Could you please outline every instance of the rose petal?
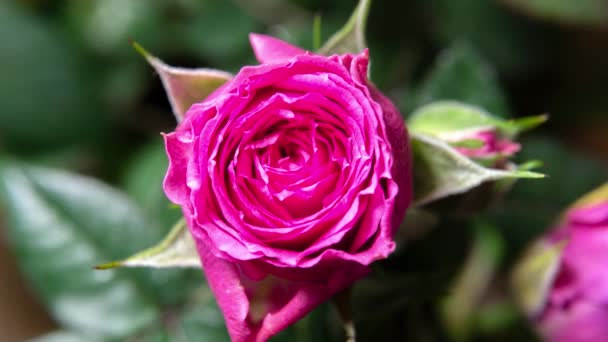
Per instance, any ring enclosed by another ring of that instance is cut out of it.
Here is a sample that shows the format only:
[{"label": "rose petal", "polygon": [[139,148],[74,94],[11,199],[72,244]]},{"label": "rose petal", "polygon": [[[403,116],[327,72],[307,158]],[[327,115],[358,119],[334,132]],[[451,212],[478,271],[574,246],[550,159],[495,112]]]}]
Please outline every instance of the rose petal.
[{"label": "rose petal", "polygon": [[347,287],[368,272],[367,268],[350,268],[344,272],[333,273],[331,278],[321,282],[297,281],[282,279],[269,275],[261,281],[247,278],[242,268],[237,264],[229,262],[217,257],[211,252],[212,246],[203,234],[193,232],[205,274],[209,285],[217,300],[218,304],[224,315],[227,328],[233,342],[263,342],[303,317],[316,307]]},{"label": "rose petal", "polygon": [[251,45],[257,60],[261,63],[270,63],[288,59],[297,55],[305,54],[307,51],[281,40],[270,36],[254,33],[250,33],[249,37]]},{"label": "rose petal", "polygon": [[[391,196],[394,196],[394,207],[392,221],[393,233],[397,230],[403,220],[406,210],[411,202],[413,195],[411,154],[409,144],[408,132],[406,128],[404,119],[391,101],[379,91],[375,87],[373,84],[369,84],[369,90],[372,97],[382,108],[383,118],[383,123],[385,127],[388,141],[390,145],[393,157],[393,163],[391,171],[394,183],[389,183],[387,191]],[[389,204],[388,213],[392,209]]]},{"label": "rose petal", "polygon": [[568,215],[568,219],[572,222],[576,224],[587,225],[592,225],[599,226],[601,223],[608,227],[608,201],[604,201],[594,205],[575,209],[571,211]]},{"label": "rose petal", "polygon": [[167,174],[164,179],[163,187],[168,198],[173,202],[180,205],[184,205],[188,201],[190,192],[187,186],[187,166],[192,156],[192,135],[188,132],[177,131],[172,133],[163,135],[165,142],[165,147],[169,162]]},{"label": "rose petal", "polygon": [[[181,194],[171,196],[186,203],[183,209],[196,242],[209,283],[225,316],[229,332],[234,341],[264,341],[305,315],[315,307],[369,272],[368,264],[386,257],[395,249],[393,236],[411,199],[411,176],[407,132],[402,118],[393,104],[367,81],[368,52],[327,57],[313,54],[272,37],[252,34],[250,40],[256,56],[262,65],[245,67],[230,81],[210,95],[206,101],[192,106],[178,130],[191,133],[194,137],[187,149],[169,139],[171,159],[176,161],[167,178],[187,184],[182,189],[167,181],[168,192]],[[183,159],[190,161],[184,167]]]},{"label": "rose petal", "polygon": [[547,341],[556,342],[594,342],[605,341],[608,336],[608,308],[607,304],[601,305],[583,300],[578,300],[573,303],[565,310],[561,308],[550,309],[541,320],[541,331]]}]

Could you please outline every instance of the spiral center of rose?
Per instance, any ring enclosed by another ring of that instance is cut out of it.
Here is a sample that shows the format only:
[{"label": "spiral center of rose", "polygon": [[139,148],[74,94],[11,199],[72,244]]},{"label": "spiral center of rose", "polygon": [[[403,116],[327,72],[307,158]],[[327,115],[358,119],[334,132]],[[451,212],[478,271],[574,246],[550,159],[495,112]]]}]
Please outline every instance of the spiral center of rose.
[{"label": "spiral center of rose", "polygon": [[[262,131],[254,135],[253,139],[240,146],[231,166],[235,168],[238,190],[251,201],[260,202],[262,208],[268,208],[283,219],[299,219],[313,214],[323,209],[324,201],[331,192],[341,171],[344,158],[340,158],[340,153],[336,156],[336,145],[326,124],[318,122],[303,112],[294,115],[274,123]],[[257,220],[258,215],[251,215],[252,219]]]},{"label": "spiral center of rose", "polygon": [[373,115],[373,109],[360,88],[334,75],[319,72],[305,75],[284,75],[272,85],[236,93],[221,109],[221,115],[217,115],[208,132],[207,169],[213,195],[209,200],[228,227],[234,227],[234,233],[245,234],[253,239],[277,247],[294,250],[304,248],[325,234],[332,234],[332,227],[341,227],[355,224],[365,211],[359,209],[370,201],[383,200],[382,189],[377,190],[377,179],[374,175],[381,139],[376,138],[381,133]]}]

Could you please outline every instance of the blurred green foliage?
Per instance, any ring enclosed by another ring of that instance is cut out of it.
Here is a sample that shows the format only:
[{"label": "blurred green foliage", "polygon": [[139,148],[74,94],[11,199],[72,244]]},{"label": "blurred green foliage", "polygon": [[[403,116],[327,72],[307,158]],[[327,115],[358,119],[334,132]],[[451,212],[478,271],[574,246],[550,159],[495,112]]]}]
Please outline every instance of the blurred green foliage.
[{"label": "blurred green foliage", "polygon": [[[12,249],[33,289],[67,331],[53,337],[58,340],[114,336],[149,341],[226,340],[222,319],[198,271],[153,271],[125,270],[94,273],[89,268],[98,263],[124,257],[159,240],[180,214],[165,198],[160,185],[167,165],[159,133],[173,130],[175,123],[158,77],[128,43],[132,38],[171,65],[217,68],[235,72],[243,65],[254,63],[247,36],[250,31],[268,33],[307,48],[312,48],[312,17],[320,14],[323,40],[328,38],[348,17],[356,1],[290,0],[56,0],[9,0],[0,2],[0,193],[4,199],[0,219],[7,222]],[[543,128],[525,134],[519,160],[542,159],[547,180],[518,182],[510,194],[479,216],[501,242],[495,272],[484,293],[476,297],[478,311],[471,314],[467,335],[472,341],[534,341],[534,336],[511,303],[503,283],[510,265],[530,240],[545,230],[570,202],[605,181],[608,174],[608,38],[608,4],[605,0],[563,1],[410,0],[406,1],[374,1],[368,23],[368,39],[372,57],[372,79],[401,107],[404,116],[430,101],[454,99],[480,106],[497,116],[512,117],[549,113],[550,121]],[[379,264],[372,276],[361,283],[355,290],[355,319],[360,329],[360,341],[381,340],[439,341],[453,339],[441,318],[440,307],[473,245],[478,225],[468,218],[441,218],[434,229],[405,244],[392,258]],[[273,340],[278,341],[339,341],[340,332],[335,313],[324,306]]]}]

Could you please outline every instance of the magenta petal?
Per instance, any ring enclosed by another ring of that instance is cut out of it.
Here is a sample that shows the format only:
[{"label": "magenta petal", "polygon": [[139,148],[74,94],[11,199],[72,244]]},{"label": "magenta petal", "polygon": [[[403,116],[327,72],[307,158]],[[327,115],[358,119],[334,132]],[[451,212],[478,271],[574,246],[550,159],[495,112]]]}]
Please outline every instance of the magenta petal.
[{"label": "magenta petal", "polygon": [[190,191],[187,186],[187,166],[192,154],[192,138],[189,132],[177,131],[172,133],[163,135],[165,142],[166,152],[168,156],[169,164],[167,173],[165,177],[163,187],[168,198],[173,202],[180,205],[185,204],[188,200]]},{"label": "magenta petal", "polygon": [[269,275],[260,281],[253,280],[246,277],[245,273],[250,274],[251,270],[244,272],[247,268],[217,257],[210,250],[211,246],[200,234],[196,234],[197,247],[208,283],[223,313],[229,334],[233,342],[260,342],[265,341],[303,317],[316,307],[347,287],[367,273],[367,267],[360,267],[358,273],[352,270],[334,275],[326,282],[298,282],[279,278]]},{"label": "magenta petal", "polygon": [[371,96],[375,99],[382,108],[387,137],[390,144],[394,156],[392,170],[393,179],[398,186],[398,191],[395,198],[393,215],[391,224],[394,232],[397,230],[405,215],[406,210],[411,202],[413,195],[412,189],[413,189],[411,154],[409,144],[408,132],[403,118],[392,102],[372,85],[370,83],[369,87]]},{"label": "magenta petal", "polygon": [[568,215],[570,221],[576,224],[587,225],[593,225],[608,224],[608,201],[590,206],[578,208],[575,210],[571,211]]},{"label": "magenta petal", "polygon": [[201,235],[193,232],[201,260],[202,266],[209,285],[223,314],[227,328],[233,342],[242,341],[254,341],[248,337],[253,336],[247,320],[249,309],[249,301],[246,295],[245,290],[240,281],[240,273],[237,267],[232,263],[217,257],[211,253],[212,246],[208,243],[208,239],[204,239]]},{"label": "magenta petal", "polygon": [[181,204],[198,249],[209,286],[216,297],[232,340],[239,342],[265,341],[306,315],[316,307],[367,274],[371,263],[385,258],[395,249],[394,234],[412,197],[410,149],[405,123],[395,106],[367,81],[368,53],[324,56],[314,54],[272,37],[251,33],[250,38],[253,49],[261,65],[244,67],[232,79],[200,103],[192,105],[176,132],[166,136],[167,151],[171,162],[165,183],[165,190],[172,201]]},{"label": "magenta petal", "polygon": [[306,51],[281,40],[270,36],[252,33],[249,36],[251,45],[257,60],[261,63],[269,63],[278,61],[288,59],[297,55],[305,54]]},{"label": "magenta petal", "polygon": [[572,304],[568,310],[550,310],[541,322],[540,330],[547,341],[556,342],[595,342],[606,341],[608,334],[608,309],[604,306],[584,300],[579,300]]}]

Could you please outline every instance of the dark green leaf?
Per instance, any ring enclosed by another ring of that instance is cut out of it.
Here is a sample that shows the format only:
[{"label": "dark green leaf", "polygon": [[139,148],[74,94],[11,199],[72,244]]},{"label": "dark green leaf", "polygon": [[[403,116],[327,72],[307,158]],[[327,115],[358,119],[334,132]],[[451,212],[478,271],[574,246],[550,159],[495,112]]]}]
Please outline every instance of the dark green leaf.
[{"label": "dark green leaf", "polygon": [[[139,244],[138,249],[134,246],[124,253],[111,259],[101,260],[100,263],[123,259],[140,251],[154,246],[168,234],[170,229],[182,216],[181,209],[171,204],[165,196],[162,185],[164,176],[168,166],[168,161],[161,138],[157,142],[145,146],[132,160],[128,166],[122,182],[127,193],[143,210],[143,214],[157,230],[147,230],[148,234],[153,233],[154,237],[147,238],[148,245]],[[202,281],[201,270],[165,270],[136,271],[147,273],[160,279],[167,277],[164,282],[168,283],[163,287],[163,297],[170,303],[179,302],[188,295],[188,291],[177,291],[171,290],[171,286],[178,286],[187,289],[192,288]],[[172,282],[180,280],[178,284]]]},{"label": "dark green leaf", "polygon": [[1,1],[0,6],[0,40],[2,44],[2,53],[0,53],[0,73],[4,81],[0,83],[0,102],[2,106],[0,113],[0,141],[4,141],[20,147],[43,147],[67,143],[96,136],[103,131],[103,117],[99,112],[97,99],[94,95],[92,81],[86,76],[90,74],[82,57],[69,42],[62,37],[57,30],[44,21],[16,7],[11,1]]},{"label": "dark green leaf", "polygon": [[580,0],[576,1],[568,0],[506,0],[507,3],[529,14],[543,18],[548,20],[552,20],[560,22],[588,25],[608,25],[608,2],[601,0]]},{"label": "dark green leaf", "polygon": [[225,325],[222,313],[219,309],[211,292],[207,287],[203,287],[198,292],[196,298],[192,301],[190,309],[187,309],[177,321],[175,331],[171,333],[171,340],[182,341],[215,341],[219,342],[226,341],[230,341]]},{"label": "dark green leaf", "polygon": [[9,236],[17,258],[31,285],[46,304],[56,319],[69,329],[91,335],[119,337],[128,335],[139,330],[156,320],[159,313],[157,306],[144,293],[135,281],[126,274],[115,271],[101,272],[93,270],[91,266],[138,241],[133,234],[140,235],[144,226],[130,226],[138,219],[133,207],[112,190],[95,182],[61,172],[22,166],[3,161],[0,167],[0,189],[9,219]]},{"label": "dark green leaf", "polygon": [[544,38],[538,30],[531,30],[529,23],[514,16],[500,7],[500,1],[474,0],[431,0],[426,1],[434,21],[433,28],[439,44],[443,46],[462,41],[468,42],[478,50],[499,70],[511,72],[524,72],[537,63],[546,63],[542,58],[547,58],[543,49],[545,43]]},{"label": "dark green leaf", "polygon": [[[158,223],[148,219],[138,206],[132,202],[122,193],[95,180],[59,171],[39,168],[28,168],[27,173],[45,197],[61,210],[105,252],[108,258],[94,264],[106,261],[119,259],[154,245],[164,237],[172,226],[162,227]],[[192,286],[184,286],[185,279],[193,277],[192,273],[184,273],[179,270],[165,270],[161,272],[152,270],[133,270],[133,274],[141,281],[141,286],[149,290],[157,301],[173,303],[187,295]],[[193,281],[197,283],[201,279],[198,273]],[[183,288],[183,291],[175,291],[175,288]]]},{"label": "dark green leaf", "polygon": [[[180,342],[201,341],[226,342],[230,341],[223,316],[208,286],[202,286],[194,292],[192,298],[184,308],[172,313],[166,325],[153,328],[144,334],[135,337],[134,341],[175,341]],[[338,340],[331,337],[328,329],[330,314],[329,306],[327,302],[321,305],[304,318],[272,337],[269,341],[274,342],[329,342]]]},{"label": "dark green leaf", "polygon": [[143,147],[131,160],[122,179],[122,184],[130,198],[137,202],[147,216],[159,223],[162,227],[171,227],[182,215],[181,210],[171,204],[164,194],[162,183],[168,167],[168,161],[163,142],[160,136],[156,141]]},{"label": "dark green leaf", "polygon": [[128,39],[134,39],[156,51],[157,51],[161,41],[164,26],[162,17],[165,1],[161,0],[152,0],[144,2],[136,0],[91,0],[87,1],[69,0],[65,6],[65,16],[72,31],[85,47],[100,55],[118,56],[131,59],[136,58],[128,47]]},{"label": "dark green leaf", "polygon": [[413,109],[431,102],[442,100],[456,100],[479,106],[489,112],[505,118],[509,113],[508,105],[493,68],[468,44],[460,43],[452,46],[444,51],[438,58],[433,68],[425,80],[415,91],[409,108]]},{"label": "dark green leaf", "polygon": [[477,313],[479,307],[494,277],[501,260],[505,246],[497,230],[492,226],[485,223],[476,223],[475,228],[475,239],[461,271],[448,295],[442,303],[441,309],[445,325],[454,341],[465,341],[469,339]]},{"label": "dark green leaf", "polygon": [[214,67],[223,70],[236,71],[245,64],[253,64],[253,54],[249,45],[248,36],[250,32],[258,31],[258,27],[253,18],[238,7],[231,1],[217,0],[203,1],[197,8],[189,12],[187,17],[181,19],[176,25],[176,36],[183,40],[186,47],[193,53],[212,63]]},{"label": "dark green leaf", "polygon": [[33,339],[29,340],[29,342],[80,342],[86,339],[87,341],[94,342],[98,342],[102,340],[90,337],[86,337],[80,334],[67,331],[56,331],[51,333],[50,333],[37,337]]}]

